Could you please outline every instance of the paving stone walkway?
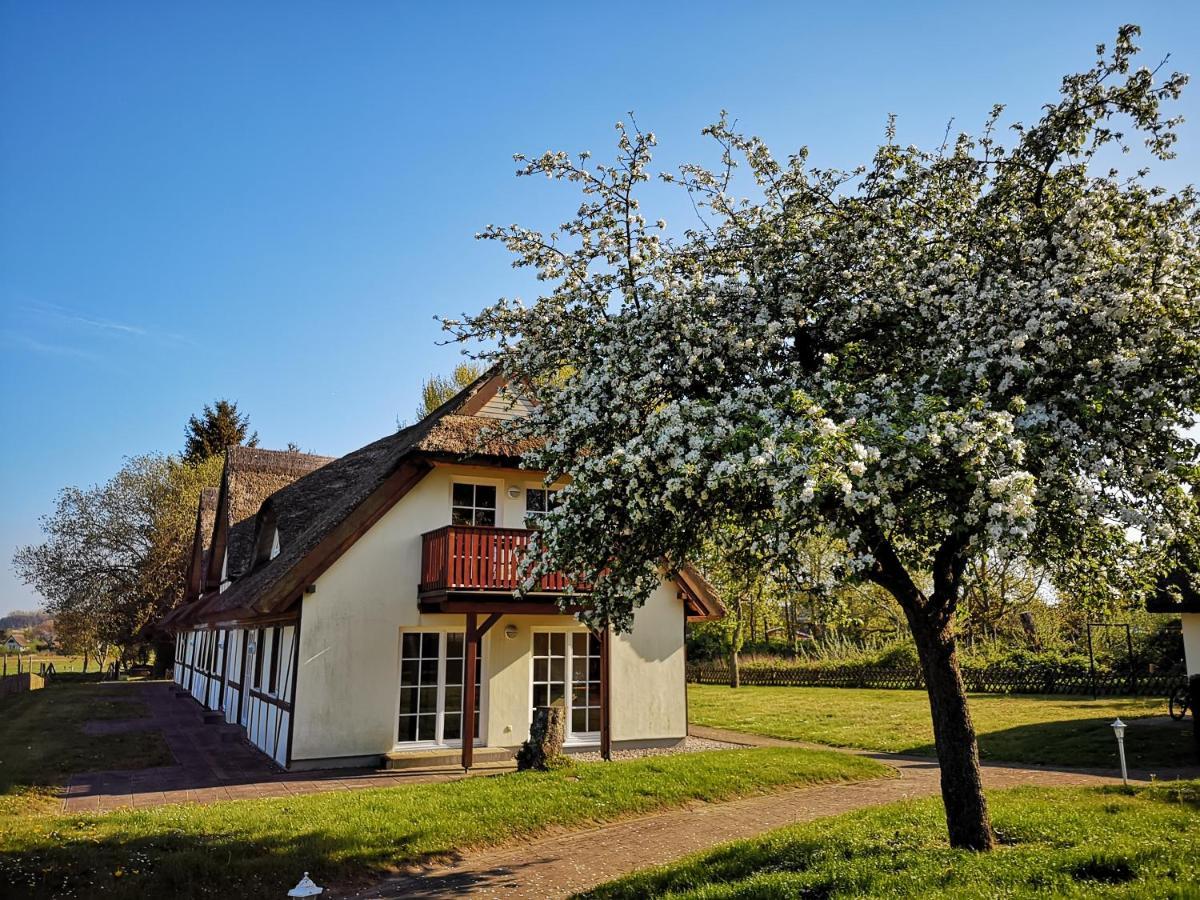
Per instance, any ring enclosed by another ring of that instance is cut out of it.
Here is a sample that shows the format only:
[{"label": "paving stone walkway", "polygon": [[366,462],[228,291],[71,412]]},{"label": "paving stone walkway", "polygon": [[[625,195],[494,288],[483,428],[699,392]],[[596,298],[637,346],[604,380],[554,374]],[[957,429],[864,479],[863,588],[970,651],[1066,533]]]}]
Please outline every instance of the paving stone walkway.
[{"label": "paving stone walkway", "polygon": [[[83,731],[92,735],[160,731],[177,764],[133,770],[115,770],[77,774],[70,779],[63,794],[63,811],[103,811],[131,807],[142,808],[178,802],[208,803],[236,799],[289,796],[320,792],[448,781],[466,777],[460,768],[450,768],[418,772],[355,769],[284,773],[267,757],[235,733],[232,725],[204,723],[202,707],[189,696],[178,697],[168,682],[123,682],[99,684],[99,689],[120,692],[121,699],[137,700],[147,705],[148,717],[88,722]],[[511,770],[514,766],[495,764],[476,768],[473,776]]]},{"label": "paving stone walkway", "polygon": [[[568,896],[631,872],[666,863],[723,842],[752,837],[777,828],[906,799],[939,794],[939,768],[934,760],[865,753],[895,768],[899,776],[855,783],[814,786],[718,804],[698,804],[646,817],[467,854],[450,864],[399,875],[365,890],[327,890],[327,896],[371,898],[432,898],[455,897],[555,898]],[[993,764],[983,765],[984,784],[990,789],[1032,785],[1054,787],[1120,783],[1111,773]],[[700,738],[752,746],[814,746],[716,729],[693,726],[690,733]],[[1130,776],[1148,779],[1150,774],[1138,772]]]}]

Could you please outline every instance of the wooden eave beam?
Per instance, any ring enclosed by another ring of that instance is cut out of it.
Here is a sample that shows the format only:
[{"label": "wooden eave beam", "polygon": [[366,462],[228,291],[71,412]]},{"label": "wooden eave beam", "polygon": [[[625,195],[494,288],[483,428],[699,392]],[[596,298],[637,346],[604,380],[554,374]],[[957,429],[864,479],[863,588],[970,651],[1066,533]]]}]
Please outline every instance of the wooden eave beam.
[{"label": "wooden eave beam", "polygon": [[575,614],[583,608],[577,605],[571,605],[564,609],[553,602],[505,601],[496,599],[473,600],[469,599],[444,599],[442,600],[420,600],[418,604],[420,612],[428,614],[544,615]]}]

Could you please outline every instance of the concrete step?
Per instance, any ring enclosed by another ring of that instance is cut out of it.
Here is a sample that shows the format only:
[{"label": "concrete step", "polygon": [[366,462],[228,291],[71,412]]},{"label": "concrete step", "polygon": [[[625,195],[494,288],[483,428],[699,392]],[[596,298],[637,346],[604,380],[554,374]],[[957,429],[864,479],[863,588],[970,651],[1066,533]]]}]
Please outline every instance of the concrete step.
[{"label": "concrete step", "polygon": [[[394,751],[383,755],[383,768],[391,770],[404,769],[418,769],[461,768],[461,750],[452,748],[428,750]],[[513,758],[513,752],[505,748],[476,747],[473,753],[473,765],[484,765],[510,762]]]},{"label": "concrete step", "polygon": [[202,714],[202,718],[205,724],[224,724],[225,720],[224,713],[219,710],[205,710]]}]

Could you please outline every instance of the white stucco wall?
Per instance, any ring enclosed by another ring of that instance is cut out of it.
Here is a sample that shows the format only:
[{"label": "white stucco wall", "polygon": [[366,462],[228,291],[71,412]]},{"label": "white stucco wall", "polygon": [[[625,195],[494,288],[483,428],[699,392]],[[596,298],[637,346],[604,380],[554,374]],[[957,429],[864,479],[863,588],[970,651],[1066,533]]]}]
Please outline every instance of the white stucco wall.
[{"label": "white stucco wall", "polygon": [[1200,613],[1183,613],[1182,618],[1182,631],[1184,643],[1187,672],[1190,676],[1200,674]]},{"label": "white stucco wall", "polygon": [[[399,694],[400,635],[402,627],[464,627],[464,616],[421,615],[417,603],[422,534],[450,523],[451,484],[455,479],[497,484],[500,527],[522,527],[525,509],[524,487],[539,485],[535,476],[517,471],[439,466],[419,483],[317,580],[315,592],[303,598],[292,758],[296,761],[381,754],[395,748]],[[612,724],[614,741],[639,741],[681,738],[686,734],[686,697],[683,637],[685,612],[673,585],[665,583],[636,615],[633,633],[617,637],[612,646]],[[531,713],[532,630],[540,626],[567,626],[583,631],[571,616],[514,616],[501,619],[483,640],[483,744],[514,747],[527,738]],[[523,489],[516,499],[506,496],[510,483]],[[503,634],[510,623],[518,629],[514,639]]]}]

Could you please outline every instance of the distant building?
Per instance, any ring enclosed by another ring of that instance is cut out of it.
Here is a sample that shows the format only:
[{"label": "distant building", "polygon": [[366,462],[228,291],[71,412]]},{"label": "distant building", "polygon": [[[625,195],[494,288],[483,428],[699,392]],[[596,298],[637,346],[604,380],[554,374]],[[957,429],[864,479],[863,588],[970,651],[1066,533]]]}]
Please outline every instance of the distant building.
[{"label": "distant building", "polygon": [[28,648],[26,644],[19,638],[15,635],[10,635],[4,643],[4,649],[10,652],[27,652]]}]

